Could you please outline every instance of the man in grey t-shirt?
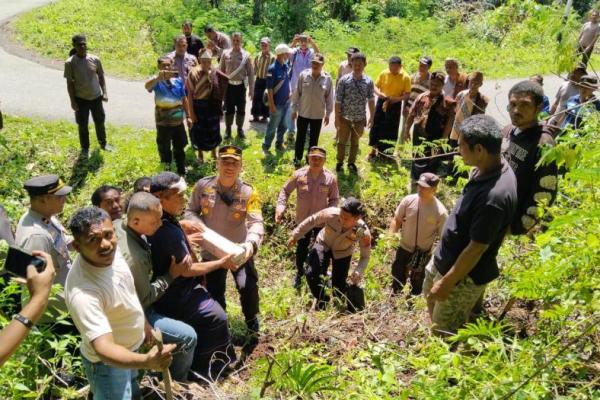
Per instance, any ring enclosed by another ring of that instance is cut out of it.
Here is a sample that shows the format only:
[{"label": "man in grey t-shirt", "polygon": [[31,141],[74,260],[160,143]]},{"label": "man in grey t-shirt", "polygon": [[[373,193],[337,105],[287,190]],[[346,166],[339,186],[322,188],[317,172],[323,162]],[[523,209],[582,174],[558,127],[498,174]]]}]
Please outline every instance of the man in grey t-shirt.
[{"label": "man in grey t-shirt", "polygon": [[110,151],[111,147],[107,145],[105,127],[105,115],[102,102],[108,101],[106,86],[103,68],[99,58],[87,52],[87,40],[84,35],[78,34],[72,37],[72,42],[75,52],[66,60],[64,68],[64,76],[67,81],[67,87],[71,103],[71,107],[74,111],[79,133],[79,138],[83,157],[87,157],[89,153],[89,135],[88,124],[90,111],[94,122],[97,139],[102,149]]}]

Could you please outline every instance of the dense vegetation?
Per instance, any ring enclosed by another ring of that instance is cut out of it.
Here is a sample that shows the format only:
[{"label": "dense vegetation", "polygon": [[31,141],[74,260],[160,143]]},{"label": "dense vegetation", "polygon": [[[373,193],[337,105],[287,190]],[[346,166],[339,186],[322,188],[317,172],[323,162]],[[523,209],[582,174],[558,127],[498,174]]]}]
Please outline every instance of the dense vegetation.
[{"label": "dense vegetation", "polygon": [[[244,178],[253,183],[262,194],[267,236],[257,259],[261,280],[261,301],[264,336],[245,368],[217,386],[205,389],[216,396],[225,394],[256,398],[262,395],[274,398],[308,397],[356,399],[407,398],[423,399],[510,398],[509,393],[531,378],[513,397],[521,399],[587,399],[600,397],[599,317],[600,313],[600,213],[597,181],[600,176],[600,122],[589,123],[586,136],[568,138],[550,155],[572,167],[561,182],[559,199],[551,211],[554,220],[534,239],[507,240],[501,252],[502,277],[488,290],[487,315],[460,332],[449,343],[429,336],[425,322],[425,304],[421,296],[410,302],[389,296],[389,272],[395,240],[382,232],[399,199],[406,194],[407,173],[403,165],[382,163],[371,166],[360,155],[360,179],[344,174],[340,176],[342,194],[355,194],[367,203],[367,222],[379,236],[366,277],[367,309],[360,314],[345,315],[335,308],[316,313],[308,313],[309,295],[305,288],[299,296],[291,286],[293,255],[284,245],[291,223],[291,213],[283,225],[273,224],[274,202],[282,184],[292,171],[291,151],[269,159],[263,157],[254,131],[245,152]],[[111,153],[93,151],[89,162],[77,161],[78,148],[75,125],[9,117],[1,136],[0,157],[4,177],[0,182],[0,200],[15,223],[28,204],[21,183],[31,175],[50,172],[59,174],[76,187],[61,218],[65,221],[76,208],[88,203],[92,190],[103,182],[130,188],[134,178],[160,171],[152,131],[109,127],[109,134],[118,151]],[[77,339],[66,336],[56,338],[47,331],[32,334],[14,357],[0,370],[0,398],[36,398],[53,389],[58,394],[57,381],[49,371],[74,368],[78,372],[79,359],[68,354],[68,345]],[[244,322],[236,300],[228,303],[234,334],[239,335]],[[440,198],[450,208],[458,189],[444,185]],[[191,171],[189,182],[213,172],[213,163]],[[516,306],[501,320],[502,308],[512,296],[517,298]],[[323,139],[324,146],[333,153],[333,140],[327,133]],[[0,314],[1,325],[7,322],[10,313]],[[69,389],[61,395],[77,397],[74,389]],[[7,293],[1,294],[0,302],[7,303]],[[51,131],[54,141],[45,140]],[[238,299],[233,290],[227,296]],[[327,165],[334,166],[331,156]]]},{"label": "dense vegetation", "polygon": [[[563,5],[548,1],[548,5],[529,0],[509,0],[493,9],[493,2],[477,2],[394,0],[331,1],[319,0],[210,1],[206,0],[62,0],[23,15],[15,23],[18,39],[42,55],[55,59],[65,59],[70,49],[70,37],[79,30],[88,34],[90,51],[100,56],[108,73],[131,77],[145,77],[154,72],[156,57],[171,49],[173,37],[180,32],[180,24],[185,18],[193,21],[198,32],[208,22],[224,32],[242,31],[246,36],[246,47],[254,53],[260,36],[269,35],[275,42],[290,41],[294,33],[305,31],[311,33],[329,61],[325,67],[334,75],[348,45],[355,45],[367,53],[370,62],[366,71],[373,76],[383,68],[389,55],[398,54],[402,56],[409,70],[414,71],[418,58],[424,54],[431,54],[435,61],[434,68],[442,68],[441,60],[451,55],[460,59],[467,70],[478,69],[493,77],[527,76],[534,72],[545,74],[559,71],[557,64],[572,54],[579,26],[579,17],[575,12],[567,22],[562,20]],[[555,59],[547,56],[554,53],[558,45],[562,56]],[[592,1],[581,1],[579,11],[585,10]],[[557,45],[557,34],[564,29],[563,42]]]}]

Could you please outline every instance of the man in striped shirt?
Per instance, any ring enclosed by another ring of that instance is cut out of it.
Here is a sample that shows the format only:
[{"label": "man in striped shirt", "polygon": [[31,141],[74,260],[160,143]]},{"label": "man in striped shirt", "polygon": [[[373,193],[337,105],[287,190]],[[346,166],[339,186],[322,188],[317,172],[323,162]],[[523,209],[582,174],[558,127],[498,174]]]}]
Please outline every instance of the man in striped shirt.
[{"label": "man in striped shirt", "polygon": [[261,53],[254,58],[255,83],[254,90],[251,113],[253,117],[252,122],[266,122],[269,115],[269,110],[268,106],[264,101],[264,94],[266,90],[266,78],[268,67],[276,60],[270,50],[270,39],[267,37],[263,37],[260,41]]}]

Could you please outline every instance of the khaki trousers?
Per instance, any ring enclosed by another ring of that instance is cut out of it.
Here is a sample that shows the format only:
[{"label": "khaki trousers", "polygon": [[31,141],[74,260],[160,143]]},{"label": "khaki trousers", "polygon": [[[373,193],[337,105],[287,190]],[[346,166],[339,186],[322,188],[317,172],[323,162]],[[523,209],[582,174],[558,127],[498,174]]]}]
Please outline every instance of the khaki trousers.
[{"label": "khaki trousers", "polygon": [[346,145],[349,139],[350,141],[350,149],[348,159],[348,164],[355,164],[359,146],[359,140],[363,133],[366,124],[366,120],[358,121],[350,121],[344,118],[341,118],[340,124],[337,130],[337,163],[344,163]]}]

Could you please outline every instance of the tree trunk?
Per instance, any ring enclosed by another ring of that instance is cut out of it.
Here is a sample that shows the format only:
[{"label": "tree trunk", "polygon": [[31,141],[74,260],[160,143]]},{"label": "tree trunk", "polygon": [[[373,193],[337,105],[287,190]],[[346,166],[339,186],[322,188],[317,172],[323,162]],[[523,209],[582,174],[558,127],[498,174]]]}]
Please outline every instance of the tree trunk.
[{"label": "tree trunk", "polygon": [[255,25],[261,24],[260,23],[262,19],[263,7],[263,0],[254,0],[253,12],[252,19],[252,24]]}]

